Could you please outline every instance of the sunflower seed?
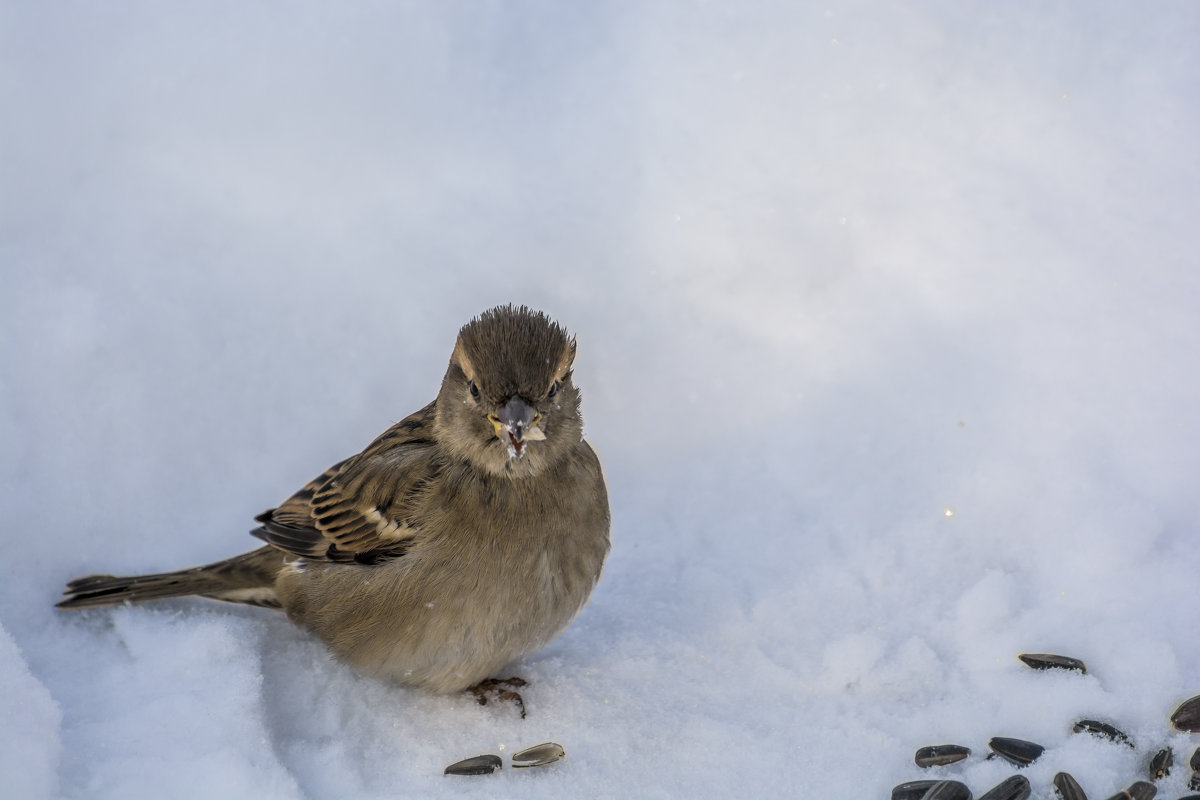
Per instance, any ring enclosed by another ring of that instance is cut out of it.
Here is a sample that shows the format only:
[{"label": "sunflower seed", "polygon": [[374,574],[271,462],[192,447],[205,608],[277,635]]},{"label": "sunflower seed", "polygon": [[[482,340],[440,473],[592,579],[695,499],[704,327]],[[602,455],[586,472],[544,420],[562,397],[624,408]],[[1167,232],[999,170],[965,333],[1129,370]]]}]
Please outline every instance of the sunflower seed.
[{"label": "sunflower seed", "polygon": [[559,744],[552,742],[547,742],[526,749],[514,754],[512,758],[514,768],[521,768],[545,766],[566,759],[565,749]]},{"label": "sunflower seed", "polygon": [[977,798],[977,800],[1025,800],[1031,795],[1031,787],[1028,779],[1020,775],[1013,775]]},{"label": "sunflower seed", "polygon": [[485,754],[460,761],[446,767],[444,771],[445,775],[482,775],[491,774],[502,768],[503,762],[499,756],[489,754]]},{"label": "sunflower seed", "polygon": [[950,744],[921,747],[915,754],[915,762],[918,767],[924,768],[951,764],[966,759],[971,753],[970,749],[964,746]]},{"label": "sunflower seed", "polygon": [[919,780],[899,784],[892,789],[891,800],[921,800],[928,790],[938,782],[931,780]]},{"label": "sunflower seed", "polygon": [[1086,795],[1078,783],[1069,773],[1060,772],[1053,778],[1053,783],[1056,793],[1061,800],[1087,800]]},{"label": "sunflower seed", "polygon": [[1011,763],[1019,767],[1027,766],[1037,760],[1044,751],[1043,747],[1032,742],[1008,737],[995,737],[990,740],[989,745],[996,755],[1001,756]]},{"label": "sunflower seed", "polygon": [[1144,781],[1137,781],[1125,790],[1126,794],[1133,800],[1151,800],[1157,795],[1157,788],[1151,783]]},{"label": "sunflower seed", "polygon": [[972,800],[972,795],[968,787],[961,782],[950,780],[943,780],[935,783],[921,796],[921,800]]},{"label": "sunflower seed", "polygon": [[1157,789],[1153,784],[1142,781],[1134,783],[1128,788],[1109,797],[1108,800],[1152,800],[1157,793]]},{"label": "sunflower seed", "polygon": [[1173,713],[1171,717],[1171,722],[1177,729],[1191,733],[1200,733],[1200,694],[1183,702]]},{"label": "sunflower seed", "polygon": [[1105,738],[1115,742],[1123,743],[1131,747],[1135,747],[1129,736],[1111,724],[1091,719],[1080,719],[1073,727],[1073,733],[1087,733]]},{"label": "sunflower seed", "polygon": [[1173,752],[1172,748],[1168,746],[1157,751],[1150,760],[1148,768],[1148,773],[1151,780],[1157,780],[1169,776],[1173,762]]},{"label": "sunflower seed", "polygon": [[1082,660],[1065,656],[1050,654],[1019,654],[1018,658],[1028,666],[1036,670],[1061,669],[1076,671],[1086,674],[1086,665]]}]

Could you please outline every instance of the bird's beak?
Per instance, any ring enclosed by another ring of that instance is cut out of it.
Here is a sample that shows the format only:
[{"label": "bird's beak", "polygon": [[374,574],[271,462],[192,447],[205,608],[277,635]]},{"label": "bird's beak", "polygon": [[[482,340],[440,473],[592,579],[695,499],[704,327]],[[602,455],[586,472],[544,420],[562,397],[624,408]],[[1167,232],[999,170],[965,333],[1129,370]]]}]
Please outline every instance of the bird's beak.
[{"label": "bird's beak", "polygon": [[541,416],[537,411],[518,395],[514,395],[497,412],[488,415],[497,437],[507,445],[510,458],[523,457],[526,442],[545,440],[545,434],[540,426]]}]

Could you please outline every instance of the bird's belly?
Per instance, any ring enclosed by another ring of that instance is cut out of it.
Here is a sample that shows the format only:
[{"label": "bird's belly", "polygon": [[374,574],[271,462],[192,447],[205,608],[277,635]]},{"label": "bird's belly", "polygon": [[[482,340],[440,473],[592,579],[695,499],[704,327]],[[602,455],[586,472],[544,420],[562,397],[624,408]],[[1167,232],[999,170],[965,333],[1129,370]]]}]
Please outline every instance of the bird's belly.
[{"label": "bird's belly", "polygon": [[[497,674],[505,665],[544,646],[566,627],[585,603],[599,575],[599,568],[572,569],[555,560],[545,549],[535,557],[515,563],[500,556],[479,553],[477,562],[466,565],[461,554],[440,564],[422,563],[437,556],[411,554],[379,566],[309,564],[280,578],[280,597],[289,616],[324,640],[337,656],[363,673],[440,692],[458,691]],[[417,575],[438,575],[438,581],[414,580]]]}]

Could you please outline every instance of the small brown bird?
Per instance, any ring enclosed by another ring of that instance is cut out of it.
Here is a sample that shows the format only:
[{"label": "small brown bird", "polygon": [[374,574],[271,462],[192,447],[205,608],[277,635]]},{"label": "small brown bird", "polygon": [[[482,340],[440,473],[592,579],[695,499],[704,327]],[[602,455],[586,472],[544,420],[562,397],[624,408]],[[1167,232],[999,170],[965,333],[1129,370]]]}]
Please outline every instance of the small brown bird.
[{"label": "small brown bird", "polygon": [[446,693],[476,686],[509,663],[548,644],[573,620],[593,592],[610,546],[610,515],[605,482],[596,452],[583,437],[579,391],[571,380],[576,341],[543,313],[505,305],[485,312],[461,328],[437,399],[390,428],[359,454],[331,467],[277,507],[256,517],[261,526],[251,532],[268,545],[224,561],[176,572],[135,577],[90,576],[70,581],[58,607],[74,609],[189,595],[276,608],[323,640],[337,656],[365,674]]}]

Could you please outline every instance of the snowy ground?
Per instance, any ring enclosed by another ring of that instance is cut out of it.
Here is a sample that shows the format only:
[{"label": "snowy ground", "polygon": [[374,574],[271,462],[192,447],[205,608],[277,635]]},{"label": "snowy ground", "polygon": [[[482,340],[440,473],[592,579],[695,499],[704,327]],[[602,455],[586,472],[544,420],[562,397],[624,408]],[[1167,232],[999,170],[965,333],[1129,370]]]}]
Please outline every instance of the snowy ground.
[{"label": "snowy ground", "polygon": [[[1168,733],[1167,713],[1200,688],[1200,223],[1200,7],[1193,3],[292,3],[6,3],[0,4],[0,416],[3,579],[0,584],[0,795],[23,798],[624,797],[885,797],[892,784],[921,777],[910,759],[920,745],[957,741],[977,750],[966,764],[944,769],[980,793],[1012,770],[978,755],[995,734],[1033,739],[1049,749],[1026,773],[1043,799],[1055,771],[1070,770],[1094,799],[1130,783],[1160,743],[1186,759],[1200,738]],[[577,333],[586,422],[610,475],[616,540],[604,582],[573,628],[515,670],[530,680],[528,716],[357,678],[283,618],[197,600],[69,615],[51,608],[65,579],[91,571],[139,572],[191,565],[252,548],[251,517],[434,396],[458,326],[486,307],[512,300],[545,309]],[[552,739],[570,756],[554,768],[473,779],[442,777],[445,763]],[[1060,652],[1086,659],[1090,675],[1032,673],[1013,658],[1021,650]],[[1118,722],[1139,744],[1133,751],[1069,733],[1082,715]],[[1178,765],[1159,797],[1182,795],[1187,771]]]}]

